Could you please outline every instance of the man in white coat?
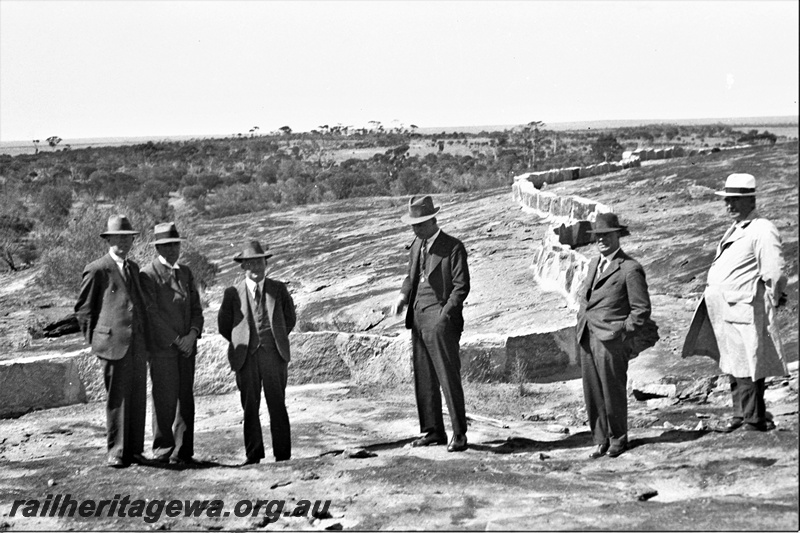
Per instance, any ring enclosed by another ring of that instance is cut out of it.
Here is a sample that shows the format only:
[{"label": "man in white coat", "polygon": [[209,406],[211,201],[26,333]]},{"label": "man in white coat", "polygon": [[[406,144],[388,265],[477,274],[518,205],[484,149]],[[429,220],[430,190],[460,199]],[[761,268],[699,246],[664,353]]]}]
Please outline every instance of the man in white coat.
[{"label": "man in white coat", "polygon": [[775,320],[775,308],[785,303],[784,289],[788,280],[783,273],[784,262],[779,232],[773,223],[759,216],[755,208],[756,184],[753,175],[737,173],[727,177],[724,191],[715,192],[724,198],[727,212],[733,223],[719,244],[707,278],[707,287],[693,318],[683,349],[683,357],[694,355],[706,355],[718,360],[721,371],[729,375],[733,404],[733,417],[721,431],[730,432],[744,426],[745,430],[767,431],[774,428],[774,424],[767,419],[764,399],[765,377],[788,374],[779,333]]}]

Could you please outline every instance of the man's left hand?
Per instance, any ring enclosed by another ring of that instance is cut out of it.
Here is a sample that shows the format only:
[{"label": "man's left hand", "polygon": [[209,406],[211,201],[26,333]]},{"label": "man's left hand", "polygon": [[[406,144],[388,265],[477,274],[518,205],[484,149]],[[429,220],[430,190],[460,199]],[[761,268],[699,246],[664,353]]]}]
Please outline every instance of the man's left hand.
[{"label": "man's left hand", "polygon": [[176,343],[179,350],[188,356],[192,353],[196,339],[197,339],[197,334],[195,330],[191,330],[187,335],[181,337]]},{"label": "man's left hand", "polygon": [[788,296],[785,292],[782,292],[780,296],[776,305],[776,308],[779,307],[785,306],[787,302]]}]

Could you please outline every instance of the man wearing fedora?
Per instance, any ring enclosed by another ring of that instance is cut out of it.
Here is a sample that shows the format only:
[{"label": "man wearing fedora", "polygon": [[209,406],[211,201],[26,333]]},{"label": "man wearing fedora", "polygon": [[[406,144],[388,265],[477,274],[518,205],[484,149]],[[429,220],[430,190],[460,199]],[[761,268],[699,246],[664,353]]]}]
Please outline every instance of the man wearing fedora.
[{"label": "man wearing fedora", "polygon": [[218,317],[219,332],[229,341],[228,357],[231,367],[235,372],[244,414],[244,439],[246,455],[245,465],[259,463],[265,453],[259,414],[262,387],[265,395],[269,414],[273,451],[276,462],[291,459],[291,442],[290,423],[285,403],[285,390],[287,383],[290,352],[289,334],[296,324],[296,314],[293,300],[284,283],[265,277],[267,260],[272,255],[265,252],[257,240],[245,244],[241,252],[232,258],[239,263],[246,277],[243,281],[225,290]]},{"label": "man wearing fedora", "polygon": [[85,267],[75,311],[83,335],[102,364],[107,395],[106,409],[107,423],[107,466],[123,469],[132,463],[145,464],[143,453],[146,405],[147,339],[147,320],[138,264],[127,258],[137,234],[126,215],[113,215],[108,219],[106,231],[101,234],[110,247],[108,253]]},{"label": "man wearing fedora", "polygon": [[422,436],[411,443],[413,447],[447,444],[447,437],[443,421],[440,388],[444,394],[453,430],[453,437],[446,449],[450,452],[467,450],[467,426],[463,391],[460,372],[459,342],[464,325],[462,309],[470,289],[470,280],[467,262],[467,252],[462,242],[440,230],[435,216],[441,208],[435,208],[431,196],[410,198],[407,214],[400,218],[403,223],[411,225],[415,238],[410,249],[408,270],[397,301],[392,308],[392,314],[400,314],[407,305],[405,324],[412,331],[413,359],[416,398]]},{"label": "man wearing fedora", "polygon": [[153,423],[153,456],[159,463],[192,464],[194,452],[193,430],[195,413],[193,392],[195,368],[196,340],[201,336],[204,320],[200,297],[192,272],[188,267],[177,262],[180,255],[182,239],[174,222],[157,224],[154,229],[154,243],[158,256],[141,270],[141,281],[151,322],[150,372],[152,385]]},{"label": "man wearing fedora", "polygon": [[729,433],[744,426],[744,430],[767,431],[774,428],[772,421],[768,420],[764,401],[765,377],[788,375],[779,331],[775,319],[775,309],[785,303],[784,289],[788,280],[783,273],[784,262],[779,231],[774,224],[759,215],[756,210],[756,180],[751,174],[735,173],[728,176],[724,190],[715,193],[724,199],[727,215],[732,223],[717,246],[715,257],[708,272],[706,288],[692,320],[683,348],[682,356],[705,355],[718,360],[721,371],[729,375],[733,406],[733,416],[721,430]]},{"label": "man wearing fedora", "polygon": [[594,459],[604,456],[617,457],[627,449],[627,379],[628,361],[632,354],[632,340],[649,318],[651,311],[650,298],[643,268],[620,248],[620,238],[630,234],[626,226],[620,224],[617,215],[612,213],[597,214],[591,233],[596,237],[598,254],[590,260],[584,283],[578,293],[577,338],[580,348],[580,358],[585,404],[590,427],[596,447],[589,457]]}]

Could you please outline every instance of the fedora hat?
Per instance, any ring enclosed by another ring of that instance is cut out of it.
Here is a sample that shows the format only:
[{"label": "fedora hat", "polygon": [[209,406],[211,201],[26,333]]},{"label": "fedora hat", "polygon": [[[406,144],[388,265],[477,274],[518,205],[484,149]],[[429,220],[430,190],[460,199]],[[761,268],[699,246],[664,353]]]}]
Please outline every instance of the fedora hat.
[{"label": "fedora hat", "polygon": [[434,207],[432,197],[430,196],[416,197],[418,196],[413,196],[409,199],[408,210],[408,214],[401,217],[403,223],[412,225],[424,222],[436,216],[440,209],[440,207]]},{"label": "fedora hat", "polygon": [[174,222],[168,222],[166,223],[157,224],[154,229],[154,236],[156,240],[152,244],[156,245],[183,242],[185,239],[181,238]]},{"label": "fedora hat", "polygon": [[266,259],[272,257],[272,254],[267,254],[258,241],[255,240],[245,243],[240,252],[233,257],[233,260],[237,262],[241,262],[247,259],[251,259],[262,258]]},{"label": "fedora hat", "polygon": [[619,232],[621,237],[630,235],[626,225],[620,225],[617,214],[612,213],[602,213],[597,214],[595,222],[592,225],[592,229],[587,232],[594,234],[601,234],[615,232]]},{"label": "fedora hat", "polygon": [[724,197],[752,197],[756,195],[755,191],[756,187],[755,179],[753,175],[744,173],[734,173],[727,177],[724,190],[720,191],[715,191],[715,194]]},{"label": "fedora hat", "polygon": [[100,234],[101,238],[112,235],[139,235],[138,231],[133,230],[132,226],[126,215],[118,214],[116,215],[112,215],[108,218],[106,231]]}]

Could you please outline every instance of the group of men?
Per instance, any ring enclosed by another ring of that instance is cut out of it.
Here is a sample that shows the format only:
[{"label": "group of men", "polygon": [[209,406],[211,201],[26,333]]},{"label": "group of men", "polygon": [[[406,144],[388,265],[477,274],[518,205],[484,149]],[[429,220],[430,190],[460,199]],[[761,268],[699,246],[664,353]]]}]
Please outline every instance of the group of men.
[{"label": "group of men", "polygon": [[[126,216],[112,216],[102,236],[108,241],[109,253],[85,268],[76,313],[87,341],[102,362],[107,394],[108,465],[116,467],[149,462],[143,456],[147,361],[153,385],[153,461],[192,465],[194,412],[193,389],[196,345],[204,324],[198,291],[190,269],[178,263],[181,239],[173,222],[154,227],[156,258],[142,270],[127,258],[136,234]],[[721,431],[773,429],[764,405],[765,377],[787,374],[774,310],[785,302],[786,279],[778,229],[755,211],[755,179],[751,174],[730,174],[721,195],[733,224],[718,245],[705,290],[686,338],[683,355],[708,355],[717,359],[723,372],[729,374],[735,413]],[[436,217],[440,210],[430,196],[412,197],[401,221],[411,226],[415,237],[410,247],[406,276],[391,313],[405,313],[405,326],[411,330],[414,383],[421,435],[410,443],[414,447],[445,445],[450,453],[468,449],[465,403],[460,371],[459,343],[464,327],[463,306],[471,287],[465,244],[440,230]],[[616,457],[628,450],[627,409],[627,375],[629,360],[637,354],[650,321],[651,305],[644,269],[620,248],[620,238],[631,234],[615,213],[598,214],[592,228],[599,253],[590,260],[584,283],[578,293],[577,336],[587,417],[595,445],[589,458]],[[291,459],[291,434],[285,399],[290,353],[289,335],[296,323],[295,303],[284,284],[266,277],[268,254],[258,241],[250,241],[233,258],[244,271],[244,281],[225,290],[218,317],[219,332],[229,341],[228,358],[235,375],[244,413],[245,464],[259,463],[265,456],[259,413],[262,387],[269,412],[273,455],[277,461]],[[448,441],[442,411],[442,393],[448,409],[453,437]]]},{"label": "group of men", "polygon": [[[152,463],[194,465],[194,379],[198,339],[203,331],[204,317],[198,289],[190,268],[178,263],[182,239],[174,223],[157,224],[154,229],[155,259],[142,269],[128,257],[137,233],[125,215],[112,215],[101,235],[108,243],[108,253],[85,267],[75,312],[83,334],[102,364],[106,394],[107,450],[106,465],[116,468]],[[289,421],[284,398],[290,356],[288,335],[296,323],[294,303],[285,286],[265,277],[268,255],[257,242],[250,242],[233,258],[244,269],[245,279],[239,285],[226,289],[218,318],[219,331],[229,342],[228,358],[239,388],[244,414],[245,465],[258,463],[265,455],[259,415],[261,388],[265,393],[270,417],[274,457],[279,461],[291,459],[291,442]],[[148,363],[152,385],[153,425],[152,459],[144,457],[147,371]]]}]

